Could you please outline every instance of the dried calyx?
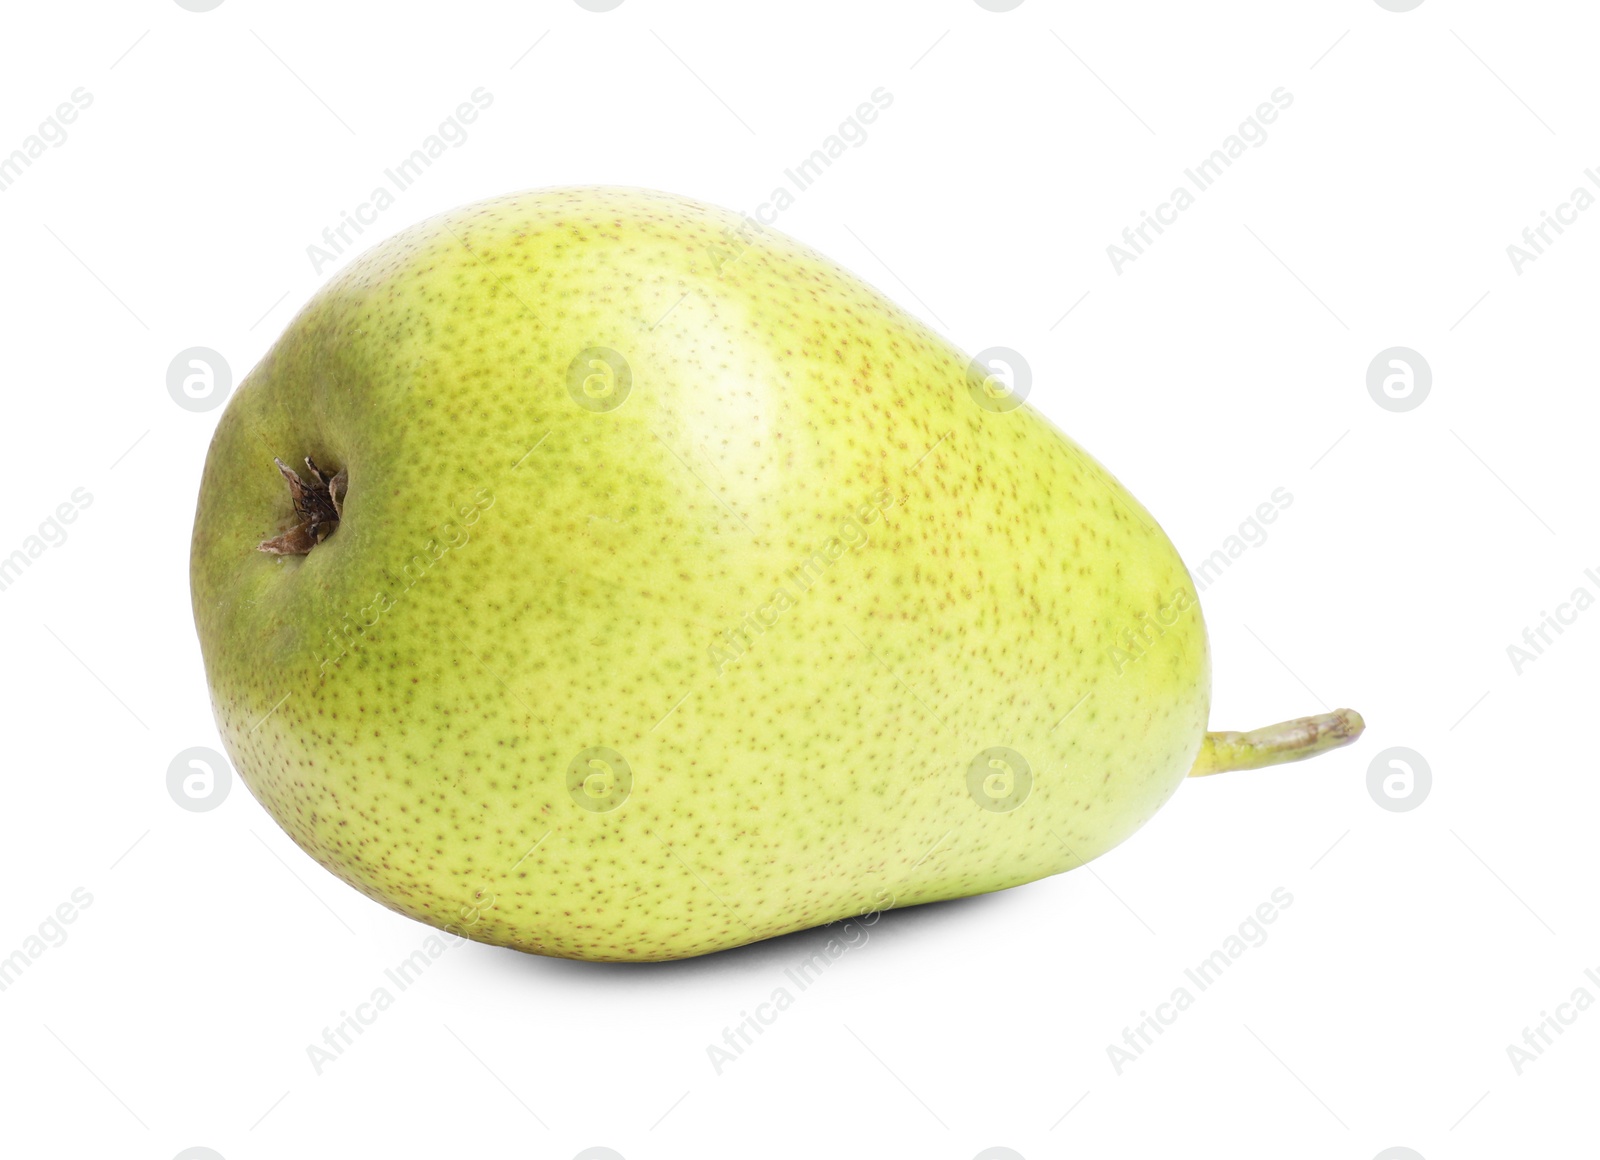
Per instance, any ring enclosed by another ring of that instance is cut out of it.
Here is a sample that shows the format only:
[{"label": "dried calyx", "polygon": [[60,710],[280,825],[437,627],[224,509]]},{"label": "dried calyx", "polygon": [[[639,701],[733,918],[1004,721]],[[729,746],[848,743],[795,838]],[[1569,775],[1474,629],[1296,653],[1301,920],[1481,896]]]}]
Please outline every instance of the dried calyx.
[{"label": "dried calyx", "polygon": [[306,481],[293,469],[278,459],[273,460],[288,486],[297,523],[294,527],[258,545],[258,550],[275,555],[305,555],[335,531],[339,524],[348,481],[347,471],[343,469],[330,476],[323,472],[308,455],[304,461],[312,480]]}]

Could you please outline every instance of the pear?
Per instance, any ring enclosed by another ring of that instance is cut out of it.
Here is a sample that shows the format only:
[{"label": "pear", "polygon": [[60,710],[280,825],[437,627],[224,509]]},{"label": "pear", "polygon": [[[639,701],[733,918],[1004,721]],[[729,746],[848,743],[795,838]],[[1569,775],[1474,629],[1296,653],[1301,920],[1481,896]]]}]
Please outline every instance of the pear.
[{"label": "pear", "polygon": [[513,195],[462,208],[408,229],[360,257],[315,296],[235,393],[214,434],[203,473],[192,540],[193,607],[217,723],[241,779],[301,849],[348,884],[408,916],[475,940],[550,956],[613,961],[682,959],[861,914],[1008,888],[1082,865],[1129,837],[1190,775],[1297,759],[1353,739],[1362,722],[1346,710],[1249,733],[1207,733],[1210,673],[1206,632],[1191,576],[1154,519],[1104,468],[978,364],[866,284],[791,239],[690,199],[636,190],[579,187]]}]

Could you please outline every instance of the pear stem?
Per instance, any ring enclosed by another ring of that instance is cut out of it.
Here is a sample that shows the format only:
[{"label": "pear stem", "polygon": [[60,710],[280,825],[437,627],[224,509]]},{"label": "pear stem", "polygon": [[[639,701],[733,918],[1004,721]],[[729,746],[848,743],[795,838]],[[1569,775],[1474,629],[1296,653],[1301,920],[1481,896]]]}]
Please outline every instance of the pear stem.
[{"label": "pear stem", "polygon": [[273,459],[279,473],[288,486],[297,522],[292,528],[258,545],[258,550],[273,555],[306,555],[336,530],[343,515],[343,502],[348,486],[348,472],[343,469],[331,476],[318,467],[309,455],[304,460],[311,477],[311,482],[304,481],[296,471],[278,458]]},{"label": "pear stem", "polygon": [[1197,777],[1234,770],[1249,769],[1302,760],[1348,744],[1360,736],[1366,725],[1359,713],[1349,709],[1340,709],[1330,713],[1291,720],[1247,732],[1210,732],[1205,735],[1195,763],[1188,776]]}]

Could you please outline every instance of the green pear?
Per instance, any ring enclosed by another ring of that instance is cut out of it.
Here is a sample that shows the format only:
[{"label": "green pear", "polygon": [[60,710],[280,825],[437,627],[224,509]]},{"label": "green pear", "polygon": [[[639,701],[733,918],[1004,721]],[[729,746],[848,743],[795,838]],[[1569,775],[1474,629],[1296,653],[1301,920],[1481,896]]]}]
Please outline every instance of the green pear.
[{"label": "green pear", "polygon": [[361,892],[420,921],[487,943],[580,960],[641,961],[689,957],[871,912],[1004,889],[1079,866],[1129,837],[1190,775],[1296,759],[1352,739],[1362,722],[1345,710],[1248,734],[1207,734],[1210,658],[1192,578],[1154,519],[1098,462],[947,341],[828,259],[739,216],[674,196],[624,189],[560,189],[502,197],[427,220],[364,254],[315,296],[235,393],[217,427],[204,468],[192,541],[192,604],[219,730],[242,780],[303,851]]}]

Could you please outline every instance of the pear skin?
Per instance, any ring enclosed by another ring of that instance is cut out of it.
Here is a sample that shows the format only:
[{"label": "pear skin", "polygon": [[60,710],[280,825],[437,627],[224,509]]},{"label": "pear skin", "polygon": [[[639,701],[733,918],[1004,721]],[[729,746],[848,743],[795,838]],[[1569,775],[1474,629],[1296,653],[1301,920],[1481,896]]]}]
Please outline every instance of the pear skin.
[{"label": "pear skin", "polygon": [[1360,719],[1310,719],[1257,734],[1207,734],[1210,681],[1206,631],[1191,575],[1153,517],[1097,461],[939,335],[821,255],[733,214],[672,195],[588,187],[517,194],[465,207],[410,228],[357,259],[314,297],[231,398],[206,457],[192,540],[192,601],[218,727],[241,779],[303,851],[359,891],[415,919],[482,942],[579,960],[644,961],[690,957],[869,912],[1004,889],[1083,865],[1133,834],[1190,774],[1290,760],[1352,739]]}]

